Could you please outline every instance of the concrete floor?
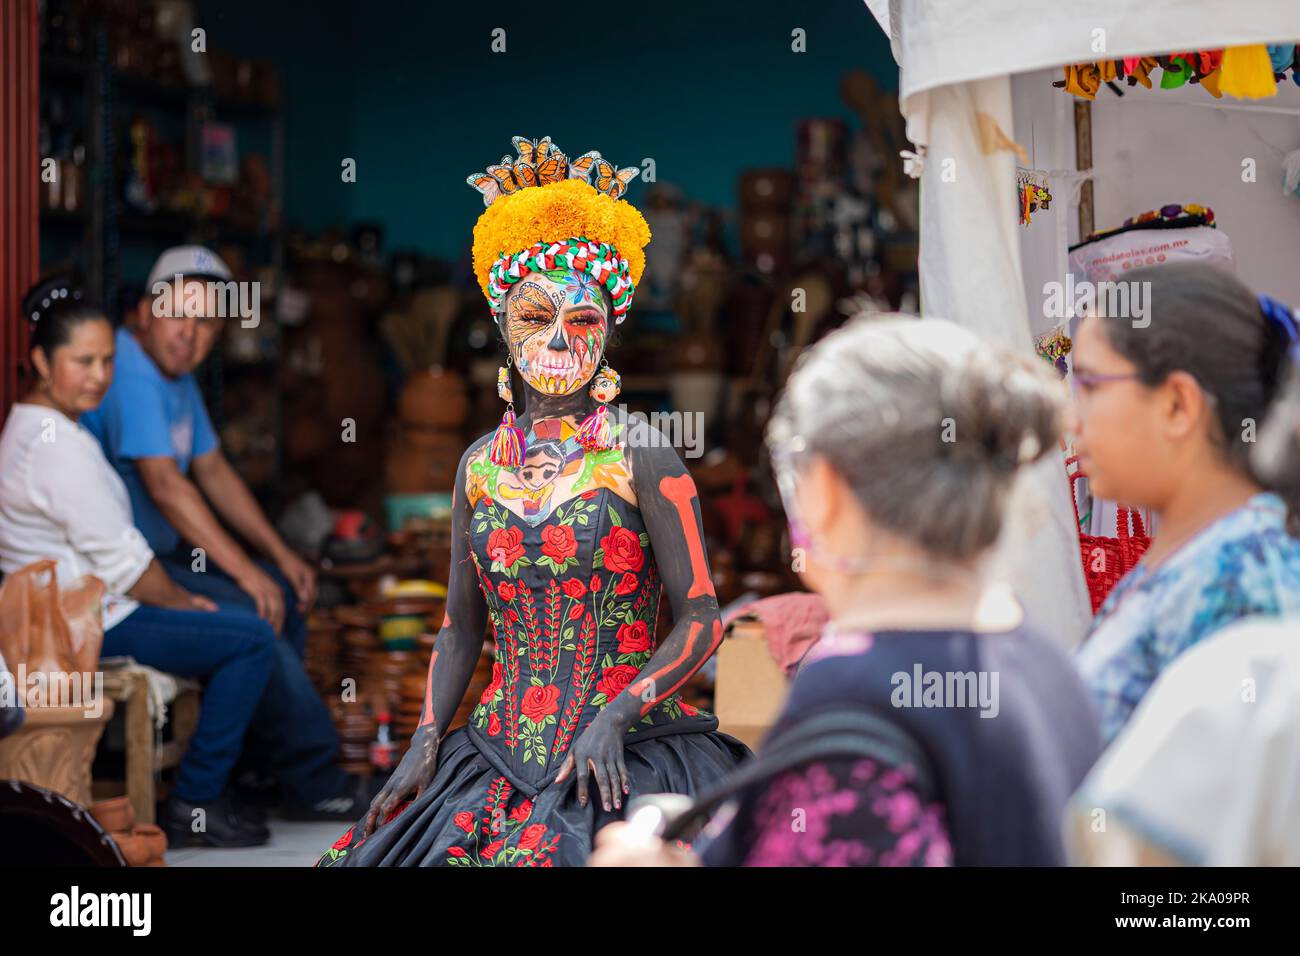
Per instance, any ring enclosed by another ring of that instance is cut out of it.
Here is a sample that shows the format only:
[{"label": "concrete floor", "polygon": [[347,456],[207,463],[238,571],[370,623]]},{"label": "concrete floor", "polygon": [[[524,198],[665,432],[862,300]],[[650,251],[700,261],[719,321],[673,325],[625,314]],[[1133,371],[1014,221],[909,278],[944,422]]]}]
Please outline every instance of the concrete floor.
[{"label": "concrete floor", "polygon": [[244,849],[226,849],[191,847],[167,851],[166,858],[167,866],[196,867],[290,867],[311,866],[327,848],[347,830],[348,824],[325,822],[299,822],[273,818],[268,821],[271,832],[271,841],[264,846]]}]

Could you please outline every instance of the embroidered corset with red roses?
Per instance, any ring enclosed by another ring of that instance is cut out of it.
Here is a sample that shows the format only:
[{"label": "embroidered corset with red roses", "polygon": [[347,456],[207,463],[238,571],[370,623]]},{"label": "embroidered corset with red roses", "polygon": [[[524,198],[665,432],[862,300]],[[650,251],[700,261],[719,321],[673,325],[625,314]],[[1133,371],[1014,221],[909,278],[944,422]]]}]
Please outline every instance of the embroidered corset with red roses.
[{"label": "embroidered corset with red roses", "polygon": [[[635,679],[655,651],[655,627],[661,587],[648,537],[638,509],[607,488],[599,488],[562,504],[535,527],[487,496],[476,503],[471,524],[471,551],[494,631],[496,655],[491,681],[469,718],[469,733],[486,758],[524,790],[535,792],[545,787],[558,771],[571,744],[601,709]],[[717,718],[686,703],[675,692],[649,710],[629,731],[628,744],[662,734],[716,730]]]}]

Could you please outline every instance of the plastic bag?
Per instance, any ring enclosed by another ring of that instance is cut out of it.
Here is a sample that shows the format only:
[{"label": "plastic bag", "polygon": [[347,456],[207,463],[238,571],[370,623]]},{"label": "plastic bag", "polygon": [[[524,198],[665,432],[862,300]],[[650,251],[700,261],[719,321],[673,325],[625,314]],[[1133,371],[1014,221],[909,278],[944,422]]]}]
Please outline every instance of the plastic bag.
[{"label": "plastic bag", "polygon": [[101,580],[89,575],[81,577],[64,589],[58,587],[55,561],[43,559],[8,575],[0,589],[0,653],[16,675],[22,668],[29,674],[36,672],[72,674],[95,672],[103,639],[101,607],[105,586]]}]

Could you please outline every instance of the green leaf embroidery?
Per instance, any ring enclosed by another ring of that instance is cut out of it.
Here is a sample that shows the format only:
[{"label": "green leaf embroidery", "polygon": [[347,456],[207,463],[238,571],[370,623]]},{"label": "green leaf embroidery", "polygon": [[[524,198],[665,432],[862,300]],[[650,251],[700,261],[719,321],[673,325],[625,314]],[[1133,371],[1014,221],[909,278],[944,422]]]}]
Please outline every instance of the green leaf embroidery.
[{"label": "green leaf embroidery", "polygon": [[607,509],[611,522],[615,526],[622,526],[621,520],[617,512],[612,505],[607,504]]}]

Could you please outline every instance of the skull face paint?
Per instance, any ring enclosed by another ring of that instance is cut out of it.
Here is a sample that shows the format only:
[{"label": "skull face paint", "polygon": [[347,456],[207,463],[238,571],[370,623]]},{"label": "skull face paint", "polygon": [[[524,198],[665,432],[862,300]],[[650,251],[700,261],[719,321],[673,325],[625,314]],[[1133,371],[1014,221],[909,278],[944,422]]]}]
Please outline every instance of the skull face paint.
[{"label": "skull face paint", "polygon": [[524,380],[541,393],[551,395],[568,395],[583,387],[592,377],[604,352],[608,330],[608,305],[598,285],[588,274],[566,269],[530,274],[511,289],[505,305],[504,334],[515,364]]}]

